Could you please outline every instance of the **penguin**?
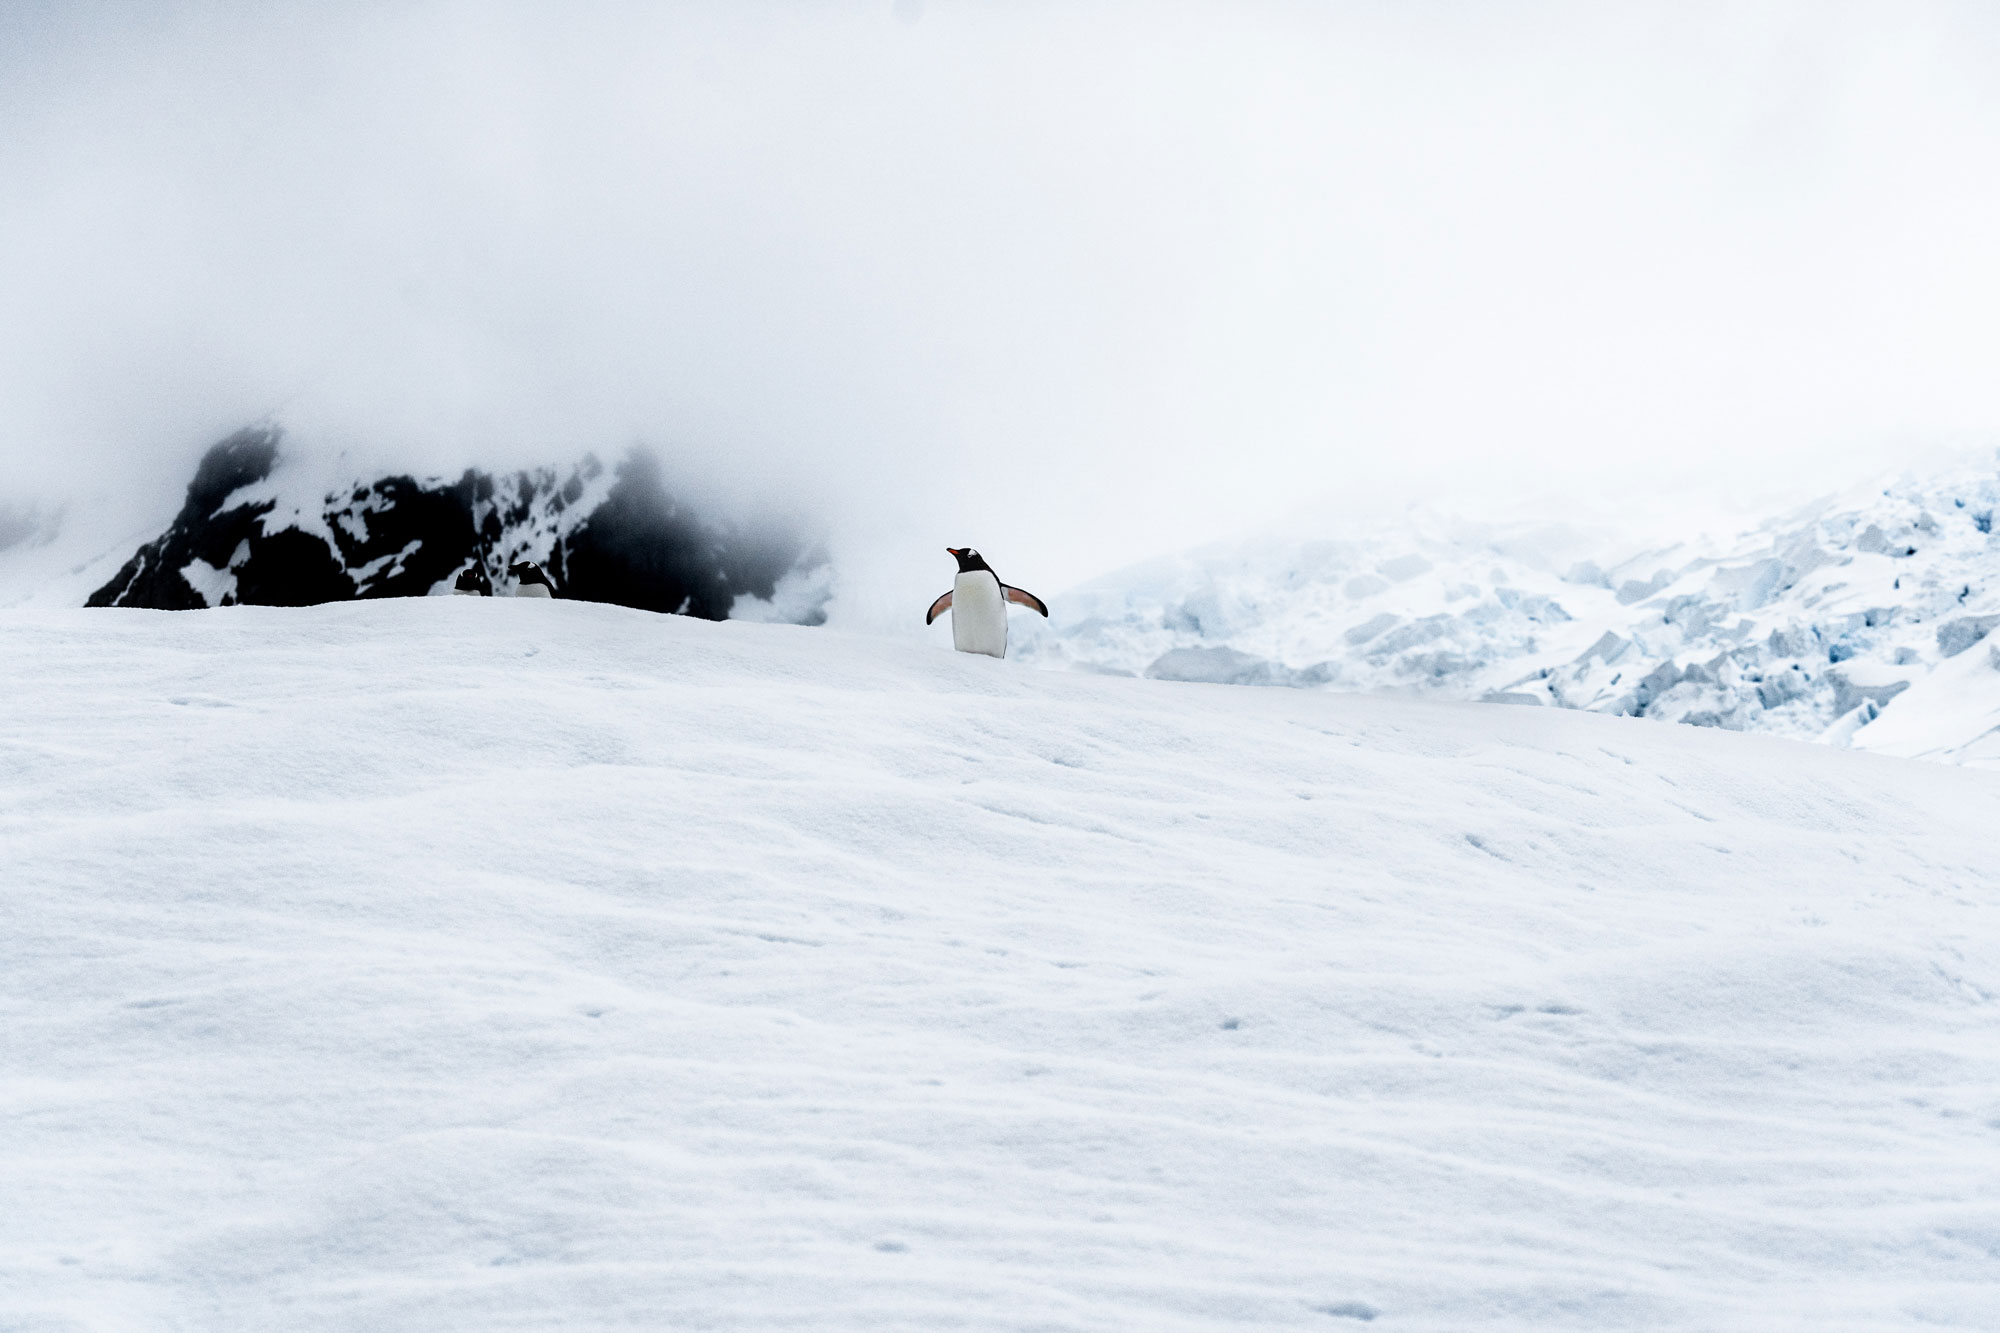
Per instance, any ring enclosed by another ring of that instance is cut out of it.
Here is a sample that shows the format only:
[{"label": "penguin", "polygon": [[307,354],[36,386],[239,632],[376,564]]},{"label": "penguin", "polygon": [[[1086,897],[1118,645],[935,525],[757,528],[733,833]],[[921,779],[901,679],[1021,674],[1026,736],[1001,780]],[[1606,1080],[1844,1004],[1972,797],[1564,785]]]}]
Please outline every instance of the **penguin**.
[{"label": "penguin", "polygon": [[459,574],[453,590],[455,595],[480,596],[490,597],[492,593],[491,584],[482,566],[475,563]]},{"label": "penguin", "polygon": [[1000,659],[1005,657],[1008,638],[1006,604],[1010,602],[1025,606],[1048,618],[1047,606],[1031,593],[1003,584],[978,551],[972,548],[945,548],[959,563],[953,587],[933,602],[926,616],[927,626],[946,610],[951,610],[955,649],[961,652],[986,654]]},{"label": "penguin", "polygon": [[555,594],[553,584],[538,564],[532,561],[521,561],[510,566],[509,572],[518,580],[515,597],[553,598]]}]

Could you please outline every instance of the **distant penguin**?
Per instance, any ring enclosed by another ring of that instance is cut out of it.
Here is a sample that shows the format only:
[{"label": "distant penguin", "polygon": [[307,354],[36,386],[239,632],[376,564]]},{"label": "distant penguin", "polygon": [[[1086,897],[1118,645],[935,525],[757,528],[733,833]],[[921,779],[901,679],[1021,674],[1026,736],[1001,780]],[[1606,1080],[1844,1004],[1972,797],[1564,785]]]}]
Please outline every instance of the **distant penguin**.
[{"label": "distant penguin", "polygon": [[516,597],[554,598],[555,594],[553,584],[539,565],[531,561],[523,561],[510,566],[509,573],[517,579]]},{"label": "distant penguin", "polygon": [[1004,658],[1008,641],[1006,605],[1010,602],[1028,607],[1047,618],[1047,606],[1035,595],[1002,583],[978,551],[971,548],[945,548],[959,562],[953,588],[936,599],[925,616],[927,626],[946,610],[951,611],[954,644],[958,651]]},{"label": "distant penguin", "polygon": [[474,564],[458,575],[454,589],[454,595],[483,596],[488,597],[492,596],[492,587],[482,565]]}]

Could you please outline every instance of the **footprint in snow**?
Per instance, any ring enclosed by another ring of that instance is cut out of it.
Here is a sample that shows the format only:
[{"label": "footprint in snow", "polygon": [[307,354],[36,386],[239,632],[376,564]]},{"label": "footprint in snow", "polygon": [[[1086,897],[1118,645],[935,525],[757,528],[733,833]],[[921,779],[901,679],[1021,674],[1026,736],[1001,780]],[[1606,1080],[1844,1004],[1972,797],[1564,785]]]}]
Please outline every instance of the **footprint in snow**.
[{"label": "footprint in snow", "polygon": [[1346,1318],[1364,1321],[1371,1321],[1378,1317],[1380,1310],[1362,1301],[1348,1301],[1315,1307],[1317,1312],[1339,1318]]},{"label": "footprint in snow", "polygon": [[1475,834],[1467,833],[1464,840],[1474,848],[1498,859],[1505,860],[1509,859],[1489,845],[1484,839]]}]

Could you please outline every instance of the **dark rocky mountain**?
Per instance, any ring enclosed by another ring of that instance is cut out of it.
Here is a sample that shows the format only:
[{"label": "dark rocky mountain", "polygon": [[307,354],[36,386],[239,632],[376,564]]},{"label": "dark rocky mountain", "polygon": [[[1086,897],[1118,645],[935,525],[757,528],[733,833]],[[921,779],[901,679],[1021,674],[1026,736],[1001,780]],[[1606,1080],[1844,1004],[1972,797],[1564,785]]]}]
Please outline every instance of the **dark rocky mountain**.
[{"label": "dark rocky mountain", "polygon": [[735,615],[819,623],[829,580],[825,556],[794,532],[748,531],[706,521],[671,495],[657,458],[637,450],[612,470],[590,456],[565,473],[551,468],[497,475],[471,469],[455,480],[386,475],[331,492],[302,492],[281,466],[282,433],[273,426],[241,431],[214,446],[201,461],[177,518],[88,598],[88,605],[188,609],[237,604],[296,606],[366,598],[422,596],[450,589],[460,573],[477,567],[501,593],[511,590],[510,564],[533,559],[551,575],[561,596],[718,620]]}]

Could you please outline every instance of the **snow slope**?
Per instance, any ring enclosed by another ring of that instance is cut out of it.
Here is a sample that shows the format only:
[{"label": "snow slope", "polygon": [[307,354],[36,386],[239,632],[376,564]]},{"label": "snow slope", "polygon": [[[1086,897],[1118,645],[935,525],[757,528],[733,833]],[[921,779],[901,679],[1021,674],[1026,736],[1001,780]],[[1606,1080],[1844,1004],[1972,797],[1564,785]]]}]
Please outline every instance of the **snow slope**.
[{"label": "snow slope", "polygon": [[[1425,511],[1337,541],[1252,543],[1212,548],[1114,574],[1051,603],[1057,621],[1023,646],[1039,663],[1172,679],[1384,690],[1557,706],[1767,733],[1975,764],[2000,764],[1990,713],[2000,708],[2000,672],[1947,671],[1951,688],[1916,689],[2000,627],[2000,537],[1992,528],[2000,497],[2000,464],[1888,479],[1776,516],[1742,536],[1638,551],[1623,537],[1556,525],[1475,523]],[[1920,752],[1896,738],[1917,730],[1929,738]],[[1874,726],[1886,714],[1903,714],[1895,728]]]},{"label": "snow slope", "polygon": [[2000,775],[1580,712],[1088,677],[798,627],[698,621],[578,603],[445,598],[185,612],[16,610],[0,616],[10,686],[0,704],[0,1143],[0,1328],[19,1329],[1704,1329],[2000,1327]]}]

